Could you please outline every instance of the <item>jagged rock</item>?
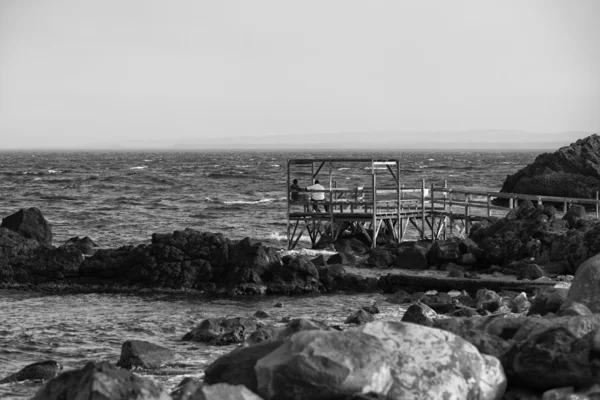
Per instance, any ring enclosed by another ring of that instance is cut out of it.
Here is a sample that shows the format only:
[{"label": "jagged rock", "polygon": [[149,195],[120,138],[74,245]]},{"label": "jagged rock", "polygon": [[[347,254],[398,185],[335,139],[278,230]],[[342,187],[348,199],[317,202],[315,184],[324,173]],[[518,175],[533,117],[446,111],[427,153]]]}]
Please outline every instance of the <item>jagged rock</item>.
[{"label": "jagged rock", "polygon": [[495,292],[491,290],[485,289],[479,289],[476,294],[476,305],[477,309],[491,311],[489,312],[494,312],[503,305],[503,301],[502,297]]},{"label": "jagged rock", "polygon": [[357,238],[343,238],[339,239],[334,243],[335,249],[337,252],[350,254],[354,253],[359,255],[366,254],[370,250],[370,246],[369,246]]},{"label": "jagged rock", "polygon": [[300,256],[283,256],[281,265],[272,265],[270,271],[271,276],[270,280],[267,284],[269,294],[290,294],[313,293],[318,293],[320,289],[321,285],[319,278],[319,270],[309,261]]},{"label": "jagged rock", "polygon": [[264,318],[269,318],[270,316],[271,315],[267,312],[263,310],[259,310],[255,312],[254,317],[263,319]]},{"label": "jagged rock", "polygon": [[513,175],[507,177],[500,192],[543,195],[550,196],[585,198],[595,198],[595,193],[600,185],[600,136],[595,134],[561,148],[553,153],[544,153],[535,158],[533,163],[528,165]]},{"label": "jagged rock", "polygon": [[545,272],[539,265],[532,263],[523,263],[521,268],[518,274],[519,279],[525,279],[534,280],[544,276],[546,276]]},{"label": "jagged rock", "polygon": [[386,301],[391,302],[389,303],[400,304],[410,303],[414,300],[413,299],[410,294],[403,290],[399,290],[387,298]]},{"label": "jagged rock", "polygon": [[446,331],[404,322],[378,321],[363,326],[360,331],[381,339],[385,345],[385,350],[392,359],[392,374],[393,384],[387,395],[393,398],[409,398],[430,399],[451,398],[460,399],[469,398],[483,400],[500,399],[504,393],[507,383],[505,374],[499,360],[494,357],[483,355],[472,345],[458,336]]},{"label": "jagged rock", "polygon": [[253,318],[235,317],[237,318],[210,318],[203,321],[191,331],[185,334],[182,340],[187,341],[192,341],[205,343],[213,345],[226,345],[244,342],[248,336],[259,328],[264,324]]},{"label": "jagged rock", "polygon": [[361,307],[363,308],[362,309],[370,313],[371,314],[379,314],[380,312],[376,304],[371,304],[373,305]]},{"label": "jagged rock", "polygon": [[559,308],[556,313],[557,316],[592,316],[593,314],[591,310],[583,304],[581,303],[570,300],[566,300]]},{"label": "jagged rock", "polygon": [[26,209],[22,209],[11,215],[2,219],[0,226],[16,232],[23,237],[33,239],[46,246],[51,246],[53,237],[51,227],[38,208],[32,207]]},{"label": "jagged rock", "polygon": [[427,254],[427,259],[430,265],[440,265],[447,262],[452,261],[457,262],[461,255],[459,242],[451,240],[445,241],[435,241],[429,250]]},{"label": "jagged rock", "polygon": [[528,298],[526,294],[527,293],[521,292],[516,296],[512,299],[511,310],[516,313],[523,313],[529,310],[531,306],[531,303]]},{"label": "jagged rock", "polygon": [[411,304],[405,312],[401,320],[403,322],[408,322],[417,324],[425,326],[433,326],[434,322],[437,318],[437,313],[433,309],[428,306],[420,302]]},{"label": "jagged rock", "polygon": [[129,371],[112,367],[107,362],[96,363],[90,362],[81,370],[68,371],[49,381],[36,393],[32,400],[92,399],[115,399],[148,400],[171,400],[170,395],[152,380],[138,376]]},{"label": "jagged rock", "polygon": [[392,384],[391,371],[387,353],[381,340],[371,335],[352,330],[343,332],[331,331],[306,331],[295,334],[282,345],[258,361],[255,367],[259,394],[264,398],[309,399],[322,400],[360,393],[372,392],[386,394]]},{"label": "jagged rock", "polygon": [[388,268],[398,268],[419,270],[423,270],[427,268],[426,250],[414,243],[408,242],[395,245],[390,245],[383,247],[374,248],[369,251],[369,256],[366,262],[366,266],[370,267],[383,269]]},{"label": "jagged rock", "polygon": [[176,354],[173,350],[152,343],[147,341],[137,340],[129,340],[124,342],[122,346],[120,358],[116,365],[123,368],[130,369],[134,367],[139,367],[149,369],[159,368],[161,366],[171,361],[175,358]]},{"label": "jagged rock", "polygon": [[344,322],[346,324],[351,324],[362,325],[366,323],[374,321],[374,317],[373,316],[370,312],[366,311],[363,309],[359,309],[354,312],[349,316],[348,316]]},{"label": "jagged rock", "polygon": [[177,386],[176,388],[171,391],[170,395],[173,400],[195,400],[196,390],[202,386],[202,382],[193,378],[186,377]]},{"label": "jagged rock", "polygon": [[28,380],[45,380],[53,378],[57,376],[63,368],[61,364],[52,360],[48,360],[28,365],[17,372],[6,377],[0,380],[0,384],[3,384]]},{"label": "jagged rock", "polygon": [[239,347],[233,350],[233,351],[218,358],[205,370],[204,383],[208,384],[227,383],[231,385],[243,385],[252,391],[258,393],[257,378],[255,368],[257,362],[283,345],[284,340],[270,340],[249,346]]}]

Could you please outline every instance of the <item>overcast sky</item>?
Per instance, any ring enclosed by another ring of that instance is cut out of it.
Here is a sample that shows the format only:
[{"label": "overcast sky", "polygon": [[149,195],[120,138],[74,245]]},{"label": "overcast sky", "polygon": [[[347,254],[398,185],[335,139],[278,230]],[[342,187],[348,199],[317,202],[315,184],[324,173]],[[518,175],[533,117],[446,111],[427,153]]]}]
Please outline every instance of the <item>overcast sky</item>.
[{"label": "overcast sky", "polygon": [[298,146],[306,136],[306,148],[340,138],[339,147],[393,143],[412,145],[428,144],[428,132],[452,132],[457,141],[495,143],[504,140],[502,133],[479,130],[520,130],[511,137],[544,142],[544,133],[569,131],[600,132],[600,0],[388,0],[242,0],[0,0],[0,149],[20,147],[77,147],[178,146],[238,147],[258,143]]}]

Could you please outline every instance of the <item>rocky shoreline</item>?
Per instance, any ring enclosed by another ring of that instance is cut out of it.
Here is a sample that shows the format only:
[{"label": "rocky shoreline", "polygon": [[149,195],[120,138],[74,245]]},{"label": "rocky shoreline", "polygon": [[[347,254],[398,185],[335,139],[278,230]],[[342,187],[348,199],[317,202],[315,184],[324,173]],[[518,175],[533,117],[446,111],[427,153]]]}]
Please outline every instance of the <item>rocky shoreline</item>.
[{"label": "rocky shoreline", "polygon": [[126,341],[117,364],[91,363],[81,370],[61,372],[60,364],[50,360],[37,363],[0,380],[0,384],[29,379],[49,380],[34,399],[54,399],[98,395],[111,399],[383,399],[413,398],[498,399],[591,399],[600,397],[600,294],[598,288],[600,277],[600,222],[590,218],[581,207],[573,206],[564,217],[558,218],[555,209],[524,202],[502,219],[491,217],[473,226],[469,237],[435,242],[413,242],[368,249],[358,238],[346,237],[327,247],[333,251],[320,254],[286,252],[246,240],[234,242],[219,234],[188,229],[167,234],[153,234],[151,244],[98,250],[89,238],[74,238],[59,246],[53,246],[51,228],[38,208],[23,209],[4,219],[0,228],[0,288],[63,292],[111,292],[146,293],[167,292],[225,296],[374,292],[391,294],[386,301],[408,307],[401,321],[377,319],[377,306],[361,308],[348,317],[344,326],[329,326],[316,320],[292,319],[273,326],[263,323],[259,314],[252,318],[207,319],[180,339],[216,345],[240,344],[233,352],[219,358],[205,372],[204,381],[186,380],[170,391],[129,371],[133,368],[155,368],[171,358],[173,351],[146,342]]}]

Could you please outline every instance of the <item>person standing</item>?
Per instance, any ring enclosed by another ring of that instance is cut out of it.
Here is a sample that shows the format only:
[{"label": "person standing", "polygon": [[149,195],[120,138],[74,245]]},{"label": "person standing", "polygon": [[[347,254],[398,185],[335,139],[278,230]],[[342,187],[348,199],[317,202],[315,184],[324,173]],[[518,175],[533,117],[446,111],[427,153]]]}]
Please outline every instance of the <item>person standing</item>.
[{"label": "person standing", "polygon": [[[323,202],[325,199],[325,194],[324,192],[325,188],[320,184],[319,180],[315,180],[314,184],[305,188],[306,191],[315,191],[311,195],[311,200],[313,204],[313,208],[315,212],[320,212],[319,205],[318,207],[319,202]],[[325,212],[328,212],[328,204],[324,204]]]},{"label": "person standing", "polygon": [[298,201],[299,199],[299,192],[301,189],[299,185],[298,184],[298,180],[296,179],[294,179],[292,185],[290,185],[291,199],[293,201]]}]

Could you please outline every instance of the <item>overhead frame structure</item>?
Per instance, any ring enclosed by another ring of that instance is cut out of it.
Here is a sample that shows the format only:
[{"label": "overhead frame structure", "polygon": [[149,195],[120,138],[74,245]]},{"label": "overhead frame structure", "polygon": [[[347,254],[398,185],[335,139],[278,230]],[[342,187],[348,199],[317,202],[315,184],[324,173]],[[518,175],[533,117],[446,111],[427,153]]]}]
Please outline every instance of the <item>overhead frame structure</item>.
[{"label": "overhead frame structure", "polygon": [[[376,247],[378,236],[383,232],[396,243],[401,242],[404,229],[402,219],[419,217],[418,210],[407,211],[403,207],[399,160],[395,159],[320,158],[309,159],[289,159],[287,165],[287,239],[288,249],[293,249],[306,231],[314,249],[321,240],[334,242],[344,230],[349,230],[365,237],[372,247]],[[310,184],[327,172],[327,179],[320,178],[321,183],[325,188],[325,199],[322,204],[328,206],[328,211],[314,212],[307,192],[301,201],[292,201],[289,190],[293,173],[297,173],[299,168],[310,168]],[[336,170],[336,177],[333,169],[346,165],[357,168],[364,167],[360,171],[369,170],[363,179],[368,180],[355,188],[339,187],[335,178],[342,177],[345,182],[346,176]],[[378,176],[383,172],[388,174],[389,187],[378,185]]]}]

